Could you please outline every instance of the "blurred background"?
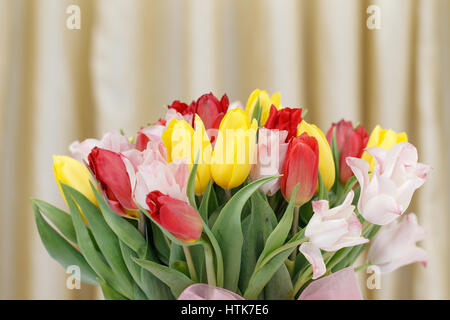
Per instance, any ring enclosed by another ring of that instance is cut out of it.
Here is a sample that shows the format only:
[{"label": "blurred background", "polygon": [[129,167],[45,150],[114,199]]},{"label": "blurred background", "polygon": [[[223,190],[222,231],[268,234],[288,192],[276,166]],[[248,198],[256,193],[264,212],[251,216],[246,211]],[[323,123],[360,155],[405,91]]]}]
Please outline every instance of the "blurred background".
[{"label": "blurred background", "polygon": [[[308,120],[327,131],[332,122],[343,118],[362,123],[370,132],[376,124],[408,133],[410,141],[418,147],[420,161],[431,165],[434,169],[427,182],[416,194],[409,211],[417,213],[420,222],[428,232],[428,238],[421,244],[430,252],[427,269],[418,264],[402,268],[389,275],[383,276],[381,290],[368,290],[365,285],[368,274],[360,273],[365,299],[450,299],[449,141],[450,135],[450,0],[108,0],[0,0],[0,299],[89,299],[102,297],[96,288],[82,284],[82,290],[67,290],[65,270],[49,257],[38,237],[28,197],[36,197],[66,208],[52,176],[52,154],[68,154],[68,146],[72,141],[101,136],[106,130],[122,128],[131,136],[144,124],[155,121],[175,98],[188,102],[209,91],[219,96],[226,92],[232,101],[239,100],[245,103],[251,91],[257,88],[281,92],[283,106],[309,108]],[[81,10],[81,30],[71,30],[66,27],[68,5],[77,5]],[[379,28],[369,29],[367,8],[371,5],[379,6]]]}]

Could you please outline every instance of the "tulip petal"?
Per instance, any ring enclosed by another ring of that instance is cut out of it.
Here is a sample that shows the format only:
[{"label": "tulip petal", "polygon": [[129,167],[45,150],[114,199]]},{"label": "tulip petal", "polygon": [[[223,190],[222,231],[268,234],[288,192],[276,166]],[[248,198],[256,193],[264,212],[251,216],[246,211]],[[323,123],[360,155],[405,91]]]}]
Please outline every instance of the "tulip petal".
[{"label": "tulip petal", "polygon": [[394,259],[385,264],[376,264],[380,269],[380,273],[389,273],[401,267],[417,262],[421,262],[425,267],[428,259],[428,253],[422,248],[416,247],[412,247],[407,250],[402,252],[398,259]]},{"label": "tulip petal", "polygon": [[326,267],[320,250],[319,248],[313,245],[309,242],[302,243],[299,250],[305,257],[312,266],[313,270],[313,275],[312,280],[316,279],[323,275],[326,271]]},{"label": "tulip petal", "polygon": [[[309,238],[311,243],[323,249],[331,247],[344,235],[348,232],[348,226],[347,222],[343,219],[334,220],[322,221],[316,224],[314,223],[308,224],[307,228],[306,226],[305,236]],[[310,220],[314,221],[314,215]]]},{"label": "tulip petal", "polygon": [[361,291],[353,267],[348,267],[311,283],[309,286],[304,289],[299,298],[299,300],[362,300]]},{"label": "tulip petal", "polygon": [[159,211],[159,215],[161,226],[163,227],[179,239],[186,242],[194,241],[199,239],[201,235],[203,226],[202,220],[198,212],[186,202],[166,196],[161,196],[157,198],[162,204]]},{"label": "tulip petal", "polygon": [[364,207],[364,211],[361,213],[366,220],[374,224],[381,225],[385,225],[395,220],[401,215],[402,211],[398,206],[395,200],[392,196],[382,194],[372,198],[368,200]]},{"label": "tulip petal", "polygon": [[368,172],[369,168],[369,164],[364,160],[352,157],[349,157],[345,160],[353,172],[361,188],[360,197],[358,201],[358,209],[361,214],[362,210],[362,206],[365,204],[366,200],[366,190],[369,184],[369,177]]}]

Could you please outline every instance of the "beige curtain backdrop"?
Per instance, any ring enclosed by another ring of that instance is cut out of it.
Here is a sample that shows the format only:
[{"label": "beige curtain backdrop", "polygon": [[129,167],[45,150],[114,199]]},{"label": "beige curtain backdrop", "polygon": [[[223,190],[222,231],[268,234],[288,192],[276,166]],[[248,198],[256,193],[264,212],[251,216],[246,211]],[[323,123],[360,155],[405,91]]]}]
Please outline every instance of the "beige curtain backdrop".
[{"label": "beige curtain backdrop", "polygon": [[[369,131],[378,123],[387,128],[407,131],[411,142],[418,147],[421,161],[433,166],[434,171],[424,187],[417,192],[410,210],[416,212],[429,235],[422,244],[429,252],[428,268],[416,264],[382,277],[381,290],[368,290],[365,285],[368,274],[359,274],[365,298],[402,299],[450,299],[450,287],[449,148],[450,128],[450,0],[220,0],[0,0],[0,299],[89,299],[102,297],[96,288],[83,284],[81,290],[66,290],[67,273],[45,251],[37,234],[28,198],[38,197],[65,208],[54,181],[51,167],[53,154],[67,154],[69,144],[74,140],[100,136],[105,130],[122,128],[129,134],[135,133],[140,126],[162,115],[165,106],[175,99],[190,101],[205,92],[227,93],[231,99],[245,101],[254,88],[282,92],[282,105],[309,108],[309,120],[327,130],[331,123],[342,118],[363,123]],[[71,3],[81,7],[81,30],[68,30],[66,9]],[[369,30],[366,26],[367,6],[376,4],[381,10],[381,29]]]}]

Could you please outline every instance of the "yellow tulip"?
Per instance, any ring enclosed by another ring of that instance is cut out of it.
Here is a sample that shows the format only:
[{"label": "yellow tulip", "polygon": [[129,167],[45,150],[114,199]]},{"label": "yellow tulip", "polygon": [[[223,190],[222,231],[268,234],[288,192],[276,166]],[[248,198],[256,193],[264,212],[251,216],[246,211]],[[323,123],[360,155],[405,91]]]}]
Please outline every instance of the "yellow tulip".
[{"label": "yellow tulip", "polygon": [[188,163],[191,170],[197,155],[200,157],[197,160],[198,166],[195,181],[195,194],[199,195],[203,194],[211,178],[209,165],[211,158],[211,154],[212,150],[209,138],[207,134],[203,123],[201,119],[198,115],[195,115],[194,125],[196,130],[187,122],[183,120],[172,119],[167,128],[163,133],[162,137],[163,143],[167,151],[167,160],[170,162],[184,158]]},{"label": "yellow tulip", "polygon": [[[61,183],[65,184],[77,190],[98,207],[98,204],[93,191],[90,185],[90,180],[91,176],[90,172],[85,165],[69,156],[58,156],[54,155],[53,158],[53,168],[55,179],[63,197],[67,204],[67,201],[61,187]],[[86,221],[83,215],[83,219]]]},{"label": "yellow tulip", "polygon": [[268,94],[265,90],[255,89],[251,94],[247,102],[245,110],[247,114],[248,119],[252,119],[253,113],[259,97],[259,102],[261,107],[261,111],[260,126],[264,126],[268,118],[270,110],[272,104],[278,109],[282,108],[281,103],[281,94],[278,92],[274,93],[270,98]]},{"label": "yellow tulip", "polygon": [[212,157],[211,168],[211,174],[215,182],[223,188],[228,189],[234,188],[242,184],[246,179],[250,172],[254,158],[256,139],[256,133],[258,128],[258,124],[255,118],[250,124],[249,118],[242,109],[237,108],[228,111],[222,120],[220,126]]},{"label": "yellow tulip", "polygon": [[[405,132],[397,133],[390,129],[382,129],[378,124],[372,131],[367,144],[366,148],[377,147],[381,147],[388,150],[393,146],[398,143],[409,141],[407,135]],[[372,172],[376,164],[375,159],[367,152],[363,152],[362,159],[366,160],[370,165],[369,170]]]},{"label": "yellow tulip", "polygon": [[333,186],[335,179],[335,166],[331,149],[325,136],[321,130],[317,126],[308,123],[304,120],[302,120],[297,129],[297,136],[298,136],[305,132],[310,136],[312,136],[317,139],[318,144],[319,148],[319,169],[323,179],[326,189],[329,190]]}]

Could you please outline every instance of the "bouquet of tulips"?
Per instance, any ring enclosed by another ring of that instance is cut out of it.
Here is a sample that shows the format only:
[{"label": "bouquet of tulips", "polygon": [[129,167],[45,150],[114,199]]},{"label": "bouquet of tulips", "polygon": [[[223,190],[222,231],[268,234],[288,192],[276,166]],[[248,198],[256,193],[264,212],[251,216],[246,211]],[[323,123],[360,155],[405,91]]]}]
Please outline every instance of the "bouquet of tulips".
[{"label": "bouquet of tulips", "polygon": [[[418,162],[417,149],[407,141],[407,135],[376,126],[369,136],[364,126],[342,120],[332,125],[326,135],[316,126],[307,122],[305,109],[282,107],[280,93],[269,96],[265,91],[254,90],[244,108],[239,102],[230,104],[226,94],[219,100],[210,92],[189,104],[174,100],[163,118],[142,128],[131,138],[122,131],[107,132],[101,140],[90,139],[70,145],[71,156],[55,156],[53,167],[56,180],[71,214],[39,199],[31,200],[40,237],[49,254],[64,267],[78,266],[82,281],[100,286],[106,299],[296,299],[316,283],[321,283],[322,291],[331,290],[336,281],[348,282],[348,275],[373,264],[382,274],[413,262],[427,263],[427,254],[415,244],[425,236],[413,212],[404,216],[414,193],[424,182],[431,167]],[[353,263],[368,245],[367,263],[353,270]],[[344,269],[347,280],[336,278]],[[334,298],[346,297],[345,291]]]}]

